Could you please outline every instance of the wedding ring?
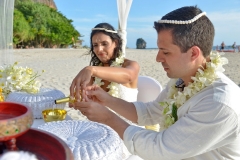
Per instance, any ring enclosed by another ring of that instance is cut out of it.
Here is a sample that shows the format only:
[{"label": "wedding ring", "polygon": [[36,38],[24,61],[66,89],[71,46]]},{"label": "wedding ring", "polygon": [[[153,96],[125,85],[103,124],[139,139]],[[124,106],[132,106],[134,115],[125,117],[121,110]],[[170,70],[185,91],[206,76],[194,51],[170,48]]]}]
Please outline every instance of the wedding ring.
[{"label": "wedding ring", "polygon": [[[76,92],[74,93],[74,97],[72,98],[72,100],[74,100],[74,102],[81,102],[82,101],[82,91],[81,90],[79,90],[79,93],[80,93],[80,99],[76,99]],[[71,99],[71,98],[70,99]]]}]

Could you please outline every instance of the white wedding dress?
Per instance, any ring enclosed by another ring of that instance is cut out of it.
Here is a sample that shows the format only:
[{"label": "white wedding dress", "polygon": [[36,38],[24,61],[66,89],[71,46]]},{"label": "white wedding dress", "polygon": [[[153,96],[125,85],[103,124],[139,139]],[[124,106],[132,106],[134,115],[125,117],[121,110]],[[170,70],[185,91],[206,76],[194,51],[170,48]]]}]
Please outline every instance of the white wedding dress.
[{"label": "white wedding dress", "polygon": [[[137,101],[137,99],[138,89],[136,88],[129,88],[124,86],[120,84],[118,85],[119,97],[119,98],[129,102],[133,102]],[[128,122],[128,123],[132,125],[133,124],[132,122],[128,120],[116,113],[116,114],[124,120]],[[113,112],[115,113],[114,110]]]},{"label": "white wedding dress", "polygon": [[120,84],[119,87],[119,98],[123,99],[124,100],[129,102],[133,102],[137,101],[138,89],[136,88],[129,88],[124,86]]}]

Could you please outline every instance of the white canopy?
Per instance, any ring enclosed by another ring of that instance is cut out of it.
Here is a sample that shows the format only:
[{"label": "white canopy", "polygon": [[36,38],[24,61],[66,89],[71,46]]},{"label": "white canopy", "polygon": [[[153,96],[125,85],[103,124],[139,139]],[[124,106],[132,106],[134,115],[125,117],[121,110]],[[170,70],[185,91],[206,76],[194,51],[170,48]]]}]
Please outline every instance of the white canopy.
[{"label": "white canopy", "polygon": [[12,46],[13,39],[13,18],[14,4],[14,0],[0,0],[0,66],[7,65],[12,63],[13,53],[13,49],[12,51],[13,45]]},{"label": "white canopy", "polygon": [[130,9],[131,8],[132,0],[117,0],[118,11],[119,27],[118,31],[123,41],[122,48],[123,53],[124,57],[126,55],[125,50],[127,42],[127,34],[126,30],[127,26],[127,20]]}]

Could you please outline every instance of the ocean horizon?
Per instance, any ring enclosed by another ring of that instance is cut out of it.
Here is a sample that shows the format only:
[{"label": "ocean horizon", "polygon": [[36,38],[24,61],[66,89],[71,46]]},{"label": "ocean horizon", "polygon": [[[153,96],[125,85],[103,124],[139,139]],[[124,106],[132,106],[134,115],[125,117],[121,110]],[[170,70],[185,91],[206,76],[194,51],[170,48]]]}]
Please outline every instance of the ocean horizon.
[{"label": "ocean horizon", "polygon": [[[234,50],[232,47],[232,45],[228,45],[224,47],[224,50]],[[221,48],[220,45],[216,46],[214,46],[213,45],[212,50],[217,50],[217,48],[218,46],[218,50],[222,49]],[[144,48],[147,49],[159,49],[157,48]],[[137,49],[135,48],[128,48],[131,49]],[[238,46],[237,45],[237,47],[238,47]],[[236,49],[237,49],[237,48],[236,47]]]}]

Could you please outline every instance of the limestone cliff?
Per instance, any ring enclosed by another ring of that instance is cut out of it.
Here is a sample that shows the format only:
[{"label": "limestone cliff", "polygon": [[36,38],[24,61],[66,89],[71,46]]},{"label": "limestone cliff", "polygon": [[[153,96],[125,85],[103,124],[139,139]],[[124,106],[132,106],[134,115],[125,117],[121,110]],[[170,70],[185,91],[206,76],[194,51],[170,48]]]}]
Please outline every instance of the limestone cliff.
[{"label": "limestone cliff", "polygon": [[37,2],[45,4],[52,8],[57,9],[56,5],[54,1],[55,0],[34,0],[32,1]]}]

